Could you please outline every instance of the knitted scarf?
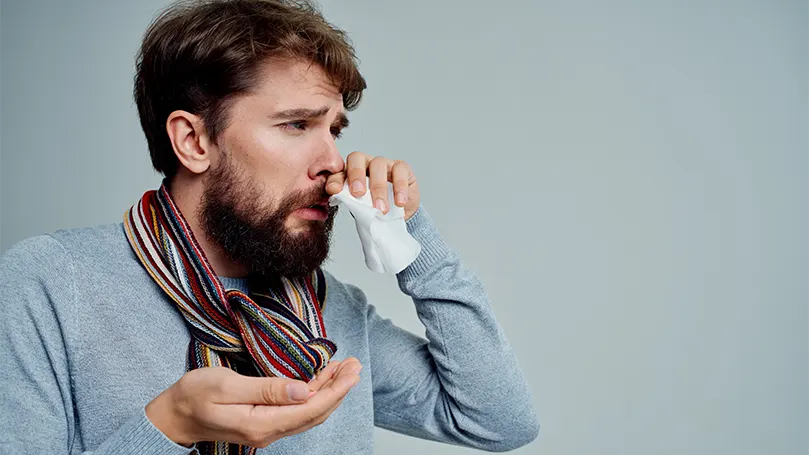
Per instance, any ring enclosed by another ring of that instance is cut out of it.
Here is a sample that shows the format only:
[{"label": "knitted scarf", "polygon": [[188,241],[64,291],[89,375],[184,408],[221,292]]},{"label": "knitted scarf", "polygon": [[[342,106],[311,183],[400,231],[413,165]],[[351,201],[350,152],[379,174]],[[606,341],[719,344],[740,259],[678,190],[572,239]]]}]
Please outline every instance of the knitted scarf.
[{"label": "knitted scarf", "polygon": [[[253,376],[286,377],[308,381],[327,365],[337,348],[327,337],[321,314],[326,298],[326,279],[319,267],[309,276],[299,279],[278,278],[274,280],[249,277],[250,296],[236,290],[226,290],[212,269],[186,221],[174,203],[164,183],[159,190],[148,191],[124,216],[124,226],[130,245],[147,271],[172,300],[184,317],[191,336],[187,357],[187,370],[216,366],[228,367],[240,373]],[[199,442],[196,449],[201,455],[254,454],[255,448],[222,442]]]}]

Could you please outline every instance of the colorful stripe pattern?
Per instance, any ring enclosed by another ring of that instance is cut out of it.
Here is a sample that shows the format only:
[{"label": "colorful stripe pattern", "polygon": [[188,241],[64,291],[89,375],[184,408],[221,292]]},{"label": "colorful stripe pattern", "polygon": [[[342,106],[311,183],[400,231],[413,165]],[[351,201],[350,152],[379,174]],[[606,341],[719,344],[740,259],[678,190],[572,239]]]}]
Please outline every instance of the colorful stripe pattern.
[{"label": "colorful stripe pattern", "polygon": [[[273,283],[250,277],[251,296],[236,290],[226,290],[212,269],[186,221],[175,205],[164,183],[158,191],[149,191],[124,215],[124,224],[129,243],[147,271],[173,301],[184,317],[192,337],[187,356],[187,369],[220,366],[231,368],[240,373],[253,376],[286,377],[308,381],[327,365],[337,348],[327,337],[321,313],[326,299],[326,283],[324,274],[319,268],[307,277],[299,279],[278,278]],[[199,454],[255,454],[255,448],[222,442],[204,442],[196,444]],[[251,291],[263,288],[263,293]]]}]

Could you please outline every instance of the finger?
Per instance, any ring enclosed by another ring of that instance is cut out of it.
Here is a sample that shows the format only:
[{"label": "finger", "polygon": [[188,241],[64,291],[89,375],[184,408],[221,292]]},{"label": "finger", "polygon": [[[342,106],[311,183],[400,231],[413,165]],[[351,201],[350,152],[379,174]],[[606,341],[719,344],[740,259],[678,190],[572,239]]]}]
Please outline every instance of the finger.
[{"label": "finger", "polygon": [[326,183],[326,192],[331,195],[338,194],[343,188],[346,177],[346,172],[340,172],[331,175],[327,178]]},{"label": "finger", "polygon": [[353,357],[348,358],[343,360],[335,372],[334,378],[339,377],[345,371],[356,369],[357,366],[362,366],[360,362],[357,358]]},{"label": "finger", "polygon": [[356,375],[354,380],[344,379],[340,384],[340,390],[335,387],[323,390],[313,397],[306,404],[285,406],[256,406],[251,414],[252,417],[245,421],[243,426],[247,428],[253,427],[259,430],[269,425],[276,428],[274,433],[286,436],[299,433],[323,422],[336,407],[338,407],[347,394],[351,387],[357,383],[359,379]]},{"label": "finger", "polygon": [[316,391],[322,388],[322,387],[327,381],[333,377],[341,364],[340,360],[336,360],[331,362],[322,370],[317,374],[315,379],[312,380],[308,383],[309,387],[312,391]]},{"label": "finger", "polygon": [[408,199],[409,193],[408,194],[411,172],[411,170],[408,164],[402,161],[397,161],[393,166],[391,173],[395,203],[398,207],[403,207],[406,203]]},{"label": "finger", "polygon": [[359,382],[359,376],[355,374],[348,375],[344,374],[339,378],[329,387],[321,389],[304,404],[287,406],[267,407],[272,419],[278,419],[277,421],[285,422],[286,429],[294,429],[311,423],[334,407],[339,405],[339,403],[347,394],[351,388]]},{"label": "finger", "polygon": [[310,388],[307,383],[303,381],[285,378],[249,377],[236,374],[228,376],[221,380],[218,388],[217,399],[213,403],[224,404],[244,404],[277,405],[299,404],[308,401]]},{"label": "finger", "polygon": [[288,427],[288,430],[277,435],[281,437],[286,437],[307,431],[316,426],[321,424],[326,421],[335,410],[343,403],[345,396],[323,413],[311,420],[300,426],[293,428]]},{"label": "finger", "polygon": [[326,381],[321,388],[327,388],[332,386],[335,381],[344,375],[349,374],[358,374],[362,367],[359,361],[355,358],[349,358],[344,361],[336,370],[333,376]]},{"label": "finger", "polygon": [[[323,388],[307,402],[303,404],[284,406],[255,406],[247,412],[248,417],[241,421],[244,428],[254,427],[259,429],[266,428],[267,423],[273,422],[281,436],[287,436],[305,431],[323,422],[342,402],[352,387],[359,383],[360,377],[354,373],[360,362],[349,362],[349,368],[340,369],[341,377],[336,380],[332,379],[330,387]],[[350,369],[351,374],[347,374]]]},{"label": "finger", "polygon": [[360,152],[353,152],[348,155],[346,162],[346,172],[350,187],[351,194],[358,198],[366,193],[366,177],[368,164],[373,158]]},{"label": "finger", "polygon": [[357,367],[362,368],[362,364],[356,357],[351,357],[344,360],[343,363],[337,373],[339,374],[343,374],[343,371],[347,371],[356,370]]},{"label": "finger", "polygon": [[358,364],[361,367],[360,361],[353,357],[351,357],[343,361],[340,366],[336,368],[333,375],[325,381],[321,389],[325,387],[329,387],[339,378],[343,375],[350,371],[358,371],[357,368]]},{"label": "finger", "polygon": [[388,196],[388,189],[389,171],[392,166],[392,162],[384,157],[375,157],[370,163],[368,168],[369,180],[369,185],[371,192],[371,196],[374,207],[380,210],[384,213],[387,213],[389,205]]},{"label": "finger", "polygon": [[321,424],[327,420],[333,413],[344,401],[347,395],[345,395],[330,408],[325,412],[308,423],[292,432],[288,434],[284,434],[285,437],[293,434],[305,432],[314,427]]}]

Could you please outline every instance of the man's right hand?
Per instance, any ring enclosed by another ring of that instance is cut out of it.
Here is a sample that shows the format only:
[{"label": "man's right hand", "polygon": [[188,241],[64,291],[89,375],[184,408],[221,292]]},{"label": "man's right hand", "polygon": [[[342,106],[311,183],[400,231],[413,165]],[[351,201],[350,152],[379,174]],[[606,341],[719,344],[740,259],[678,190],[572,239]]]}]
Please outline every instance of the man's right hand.
[{"label": "man's right hand", "polygon": [[223,441],[262,448],[281,438],[302,432],[322,423],[341,403],[351,388],[359,382],[359,372],[363,366],[355,357],[340,361],[333,361],[308,383],[286,378],[247,377],[223,367],[200,368],[190,371],[146,406],[146,415],[155,427],[176,443],[187,446],[199,441]]}]

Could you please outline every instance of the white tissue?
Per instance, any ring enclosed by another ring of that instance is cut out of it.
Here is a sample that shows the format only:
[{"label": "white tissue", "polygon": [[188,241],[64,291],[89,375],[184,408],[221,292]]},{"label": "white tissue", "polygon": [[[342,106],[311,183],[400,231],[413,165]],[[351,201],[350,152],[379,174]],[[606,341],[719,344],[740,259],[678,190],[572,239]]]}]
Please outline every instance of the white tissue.
[{"label": "white tissue", "polygon": [[350,211],[355,220],[363,251],[366,265],[370,270],[380,273],[399,273],[414,261],[421,251],[421,244],[413,238],[407,230],[404,218],[404,209],[394,204],[392,185],[388,184],[388,202],[390,209],[386,215],[373,206],[369,189],[362,197],[355,198],[350,192],[347,180],[342,191],[329,199],[330,206],[336,206],[341,204]]}]

